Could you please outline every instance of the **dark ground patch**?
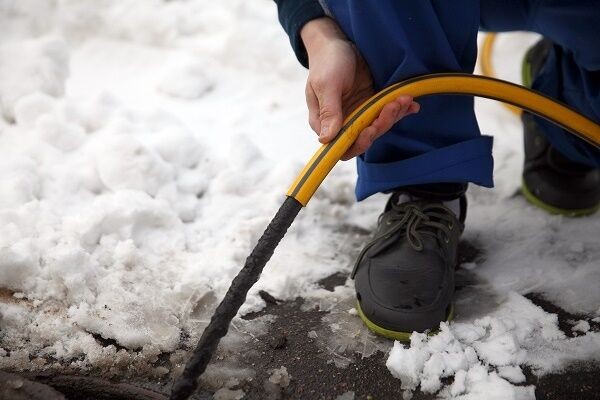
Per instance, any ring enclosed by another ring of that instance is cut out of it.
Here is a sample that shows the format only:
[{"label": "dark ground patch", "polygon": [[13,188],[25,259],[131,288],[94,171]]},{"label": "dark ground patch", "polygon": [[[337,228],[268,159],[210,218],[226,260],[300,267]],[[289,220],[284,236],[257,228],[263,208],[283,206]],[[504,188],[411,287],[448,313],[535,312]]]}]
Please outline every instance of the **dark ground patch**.
[{"label": "dark ground patch", "polygon": [[583,364],[575,364],[568,369],[570,370],[559,373],[548,374],[541,377],[536,377],[528,367],[523,368],[527,379],[525,384],[536,385],[535,394],[537,400],[600,400],[600,364],[587,365]]},{"label": "dark ground patch", "polygon": [[[333,363],[328,362],[329,356],[320,348],[314,340],[308,337],[308,332],[319,329],[324,312],[317,310],[301,311],[302,299],[267,308],[264,312],[279,317],[273,324],[269,333],[261,337],[256,344],[258,357],[247,360],[259,372],[255,381],[261,383],[268,379],[270,370],[285,366],[292,379],[289,386],[282,392],[282,398],[291,399],[333,399],[349,391],[354,391],[357,399],[370,398],[376,399],[393,398],[401,398],[401,391],[397,380],[390,375],[385,366],[385,354],[379,353],[367,359],[361,359],[345,368],[337,368]],[[261,385],[242,387],[250,400],[264,398],[264,390]],[[271,345],[273,338],[286,336],[286,345],[273,351]]]},{"label": "dark ground patch", "polygon": [[473,262],[480,263],[485,260],[484,253],[481,248],[477,243],[473,243],[465,240],[460,240],[458,247],[458,261],[459,265],[463,263],[469,263]]},{"label": "dark ground patch", "polygon": [[[591,331],[600,331],[600,323],[592,321],[592,319],[582,314],[573,314],[568,312],[560,307],[559,307],[544,298],[543,294],[537,293],[530,293],[523,296],[530,300],[531,302],[540,307],[545,311],[549,313],[556,314],[558,318],[558,328],[569,337],[574,337],[578,335],[572,329],[575,322],[583,319],[589,323]],[[600,382],[600,375],[598,375],[598,379]]]},{"label": "dark ground patch", "polygon": [[[327,356],[306,333],[312,330],[318,330],[324,312],[317,310],[301,311],[302,300],[298,299],[294,302],[289,302],[270,307],[263,312],[278,316],[268,334],[258,338],[257,348],[259,357],[248,361],[260,372],[254,382],[260,383],[267,379],[269,370],[285,366],[292,377],[290,385],[282,394],[282,399],[334,399],[345,392],[354,391],[357,399],[401,399],[400,382],[392,376],[385,366],[387,355],[379,352],[368,358],[359,359],[345,368],[338,368],[331,363],[327,363]],[[560,373],[549,374],[539,378],[528,368],[523,368],[527,378],[526,384],[536,386],[536,400],[600,400],[600,365],[589,365],[577,364]],[[264,390],[261,385],[248,386],[242,387],[247,394],[247,399],[264,399]],[[286,336],[286,345],[275,351],[270,344],[272,339],[281,335]],[[414,400],[431,400],[437,397],[417,391],[414,395]],[[573,320],[573,315],[569,314],[568,318]]]},{"label": "dark ground patch", "polygon": [[347,273],[338,272],[323,279],[317,283],[326,290],[330,291],[334,291],[335,287],[344,285],[348,277]]}]

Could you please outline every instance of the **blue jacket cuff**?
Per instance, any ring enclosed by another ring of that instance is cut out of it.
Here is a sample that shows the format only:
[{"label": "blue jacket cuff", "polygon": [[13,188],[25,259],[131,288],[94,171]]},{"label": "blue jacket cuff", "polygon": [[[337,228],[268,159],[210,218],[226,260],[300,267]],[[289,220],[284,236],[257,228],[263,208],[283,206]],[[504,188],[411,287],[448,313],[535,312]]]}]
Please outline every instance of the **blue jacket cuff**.
[{"label": "blue jacket cuff", "polygon": [[293,49],[299,62],[308,69],[308,58],[306,50],[300,36],[300,31],[305,24],[311,20],[326,16],[325,12],[317,0],[275,0],[278,7],[278,14],[280,23],[289,37]]}]

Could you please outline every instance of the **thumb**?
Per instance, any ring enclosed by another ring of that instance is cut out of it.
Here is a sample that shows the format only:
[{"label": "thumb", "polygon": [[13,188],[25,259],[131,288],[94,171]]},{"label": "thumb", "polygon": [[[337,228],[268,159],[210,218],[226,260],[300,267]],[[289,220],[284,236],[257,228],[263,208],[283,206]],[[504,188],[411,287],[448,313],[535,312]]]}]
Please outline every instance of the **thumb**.
[{"label": "thumb", "polygon": [[323,143],[327,143],[334,139],[341,128],[343,119],[342,108],[342,96],[341,91],[336,90],[332,85],[328,85],[323,90],[316,92],[317,97],[319,104],[319,116],[321,128],[319,134],[319,141]]}]

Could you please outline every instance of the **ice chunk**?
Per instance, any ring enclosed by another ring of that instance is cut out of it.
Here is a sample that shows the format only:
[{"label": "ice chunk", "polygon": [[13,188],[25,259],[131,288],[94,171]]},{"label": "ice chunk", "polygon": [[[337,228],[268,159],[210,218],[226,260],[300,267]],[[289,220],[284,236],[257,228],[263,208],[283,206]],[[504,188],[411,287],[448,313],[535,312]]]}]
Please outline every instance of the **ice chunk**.
[{"label": "ice chunk", "polygon": [[287,367],[283,366],[278,369],[274,369],[271,373],[268,380],[272,383],[284,388],[288,387],[290,383],[291,377],[288,373],[286,368]]},{"label": "ice chunk", "polygon": [[264,388],[266,395],[266,399],[272,400],[279,399],[282,397],[283,390],[288,387],[291,379],[291,377],[288,373],[286,368],[283,365],[281,368],[272,370],[270,375],[268,379],[264,383]]},{"label": "ice chunk", "polygon": [[[395,342],[392,350],[387,360],[386,365],[394,377],[399,378],[403,389],[407,389],[414,390],[420,384],[420,375],[427,359],[429,355],[428,351],[417,346],[406,348],[399,342]],[[413,340],[420,334],[413,333],[411,340],[411,345]]]},{"label": "ice chunk", "polygon": [[337,396],[335,400],[354,400],[355,398],[355,392],[353,391],[349,391]]},{"label": "ice chunk", "polygon": [[215,400],[240,400],[244,398],[245,394],[245,392],[241,389],[233,390],[225,387],[218,390],[218,391],[214,393],[213,398]]},{"label": "ice chunk", "polygon": [[491,337],[485,341],[475,343],[474,346],[480,358],[490,364],[499,366],[513,364],[519,364],[525,359],[526,352],[520,345],[514,334],[507,332],[497,336]]},{"label": "ice chunk", "polygon": [[459,266],[462,268],[469,271],[474,269],[477,268],[477,264],[473,262],[465,262],[467,263],[463,263]]},{"label": "ice chunk", "polygon": [[590,329],[590,325],[588,321],[584,320],[579,320],[571,329],[573,330],[571,331],[585,333],[589,331]]},{"label": "ice chunk", "polygon": [[522,370],[519,366],[513,365],[507,366],[502,366],[498,368],[498,375],[512,383],[521,383],[525,382],[526,378]]},{"label": "ice chunk", "polygon": [[463,394],[466,390],[466,384],[467,372],[464,370],[458,370],[454,376],[454,380],[450,388],[450,394],[453,396],[457,396]]}]

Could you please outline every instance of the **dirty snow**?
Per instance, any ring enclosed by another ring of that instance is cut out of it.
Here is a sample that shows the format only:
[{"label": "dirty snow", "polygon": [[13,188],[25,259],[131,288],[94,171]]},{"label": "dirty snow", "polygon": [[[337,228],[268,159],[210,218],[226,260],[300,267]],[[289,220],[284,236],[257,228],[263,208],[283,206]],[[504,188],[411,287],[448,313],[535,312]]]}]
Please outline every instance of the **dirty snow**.
[{"label": "dirty snow", "polygon": [[[303,89],[306,73],[294,59],[270,1],[209,0],[167,1],[104,0],[91,3],[69,0],[0,0],[0,189],[0,368],[44,370],[54,363],[81,370],[96,368],[113,375],[126,370],[141,373],[162,354],[168,352],[174,371],[158,366],[149,373],[158,377],[180,370],[185,353],[180,349],[198,339],[215,306],[281,202],[287,186],[318,145],[306,122]],[[465,239],[482,248],[484,257],[463,267],[472,282],[458,293],[456,322],[443,326],[439,336],[413,335],[410,348],[394,344],[387,365],[409,396],[416,387],[445,396],[466,399],[505,395],[532,399],[533,387],[515,385],[523,382],[523,364],[540,374],[562,368],[572,361],[600,360],[600,334],[577,324],[578,337],[568,338],[558,329],[557,320],[522,296],[535,291],[571,313],[600,316],[598,217],[573,220],[545,215],[514,194],[518,186],[522,157],[519,120],[493,102],[477,101],[482,131],[495,136],[496,190],[472,187]],[[390,344],[367,332],[353,311],[353,290],[349,281],[331,293],[317,287],[315,282],[336,272],[347,272],[364,236],[352,238],[349,230],[372,230],[386,197],[379,196],[357,205],[353,198],[354,163],[340,163],[294,224],[242,309],[242,313],[262,309],[261,288],[284,300],[302,296],[330,311],[325,317],[325,332],[310,333],[340,367],[348,364],[347,352],[368,355],[389,349]],[[500,38],[495,65],[501,77],[517,80],[518,61],[513,54],[521,54],[536,37],[519,34]],[[237,322],[223,347],[243,348],[242,337],[259,335],[269,321]],[[247,378],[253,371],[234,369],[207,372],[207,376]],[[226,386],[221,395],[231,399],[243,394]],[[440,378],[453,376],[455,381],[445,388]],[[283,386],[287,374],[282,366],[278,385]]]},{"label": "dirty snow", "polygon": [[289,374],[285,366],[268,371],[270,374],[269,378],[265,381],[263,386],[265,399],[270,400],[274,400],[282,398],[283,390],[288,387],[292,378]]}]

